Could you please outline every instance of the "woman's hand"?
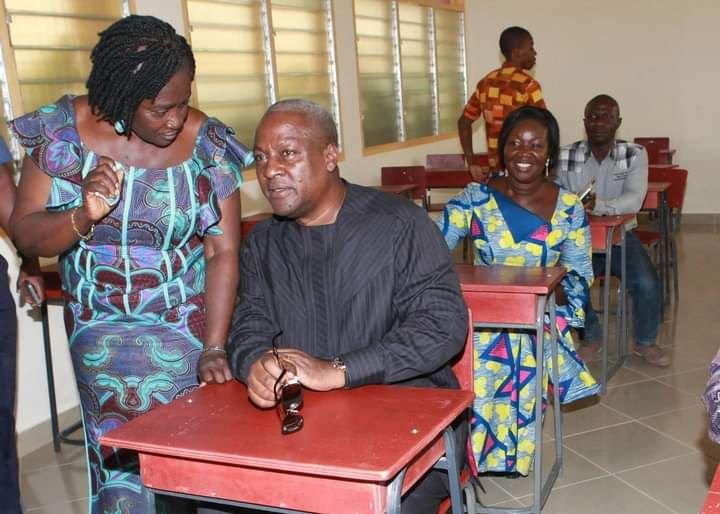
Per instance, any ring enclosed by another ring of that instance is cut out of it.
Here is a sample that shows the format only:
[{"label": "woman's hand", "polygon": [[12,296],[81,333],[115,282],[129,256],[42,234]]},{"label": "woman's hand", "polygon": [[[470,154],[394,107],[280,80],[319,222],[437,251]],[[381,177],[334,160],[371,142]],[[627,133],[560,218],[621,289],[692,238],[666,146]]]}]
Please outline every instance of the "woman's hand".
[{"label": "woman's hand", "polygon": [[83,200],[83,210],[90,222],[94,223],[101,220],[114,209],[116,202],[111,204],[105,199],[117,198],[120,194],[124,174],[122,168],[116,164],[115,160],[101,155],[96,166],[86,177],[83,182],[82,188]]},{"label": "woman's hand", "polygon": [[232,379],[232,375],[228,365],[226,352],[213,350],[209,350],[202,353],[198,362],[198,375],[202,384],[215,383],[221,384]]}]

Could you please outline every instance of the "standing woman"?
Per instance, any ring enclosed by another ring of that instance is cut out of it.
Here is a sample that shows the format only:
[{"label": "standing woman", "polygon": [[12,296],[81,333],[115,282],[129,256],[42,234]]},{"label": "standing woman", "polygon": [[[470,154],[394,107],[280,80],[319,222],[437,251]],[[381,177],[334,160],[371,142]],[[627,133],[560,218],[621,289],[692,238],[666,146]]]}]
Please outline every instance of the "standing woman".
[{"label": "standing woman", "polygon": [[188,393],[201,382],[221,383],[231,379],[224,349],[238,282],[241,168],[252,160],[248,150],[232,137],[232,129],[188,106],[196,64],[189,44],[168,24],[151,16],[129,16],[106,28],[92,52],[87,96],[66,96],[14,121],[11,127],[27,151],[11,224],[18,248],[26,255],[60,256],[62,282],[66,299],[65,322],[83,411],[91,487],[91,514],[155,512],[148,494],[140,485],[136,461],[98,445],[99,436],[154,407]]},{"label": "standing woman", "polygon": [[[528,266],[532,267],[563,266],[567,273],[555,292],[558,305],[556,313],[557,341],[551,341],[547,317],[544,335],[545,353],[547,360],[542,379],[545,392],[551,366],[550,345],[557,344],[559,353],[559,389],[561,403],[565,404],[597,393],[599,387],[574,349],[570,328],[583,326],[589,287],[593,280],[590,231],[584,208],[578,197],[553,183],[548,177],[548,171],[554,168],[559,144],[559,129],[554,117],[548,110],[527,106],[512,112],[504,121],[499,139],[500,159],[506,174],[486,184],[471,183],[448,203],[438,223],[451,250],[468,234],[472,239],[476,265]],[[535,398],[535,336],[524,330],[505,329],[475,333],[474,342],[474,385],[476,396],[473,407],[472,444],[479,471],[528,474],[533,460],[535,429],[541,429],[534,418]]]}]

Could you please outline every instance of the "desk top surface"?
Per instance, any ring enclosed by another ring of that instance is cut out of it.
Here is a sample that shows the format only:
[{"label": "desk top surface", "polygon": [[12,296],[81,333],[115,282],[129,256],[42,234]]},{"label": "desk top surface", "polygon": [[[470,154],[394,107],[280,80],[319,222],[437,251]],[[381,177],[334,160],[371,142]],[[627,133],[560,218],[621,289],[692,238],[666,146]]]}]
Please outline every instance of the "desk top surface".
[{"label": "desk top surface", "polygon": [[462,292],[514,293],[524,293],[546,295],[559,283],[566,272],[562,267],[522,267],[495,265],[491,266],[476,266],[468,264],[456,264],[455,269],[458,274],[461,286]]},{"label": "desk top surface", "polygon": [[304,426],[299,432],[285,436],[281,434],[278,410],[261,410],[250,403],[245,386],[237,381],[220,385],[208,385],[167,405],[158,407],[101,437],[101,444],[152,454],[257,468],[378,482],[390,480],[416,455],[433,441],[473,400],[473,392],[456,390],[383,386],[367,386],[356,389],[325,392],[304,391]]},{"label": "desk top surface", "polygon": [[417,186],[414,184],[399,184],[395,185],[377,185],[371,186],[375,189],[384,192],[394,194],[401,194],[413,191]]},{"label": "desk top surface", "polygon": [[619,226],[633,220],[637,216],[634,214],[623,214],[621,215],[602,216],[592,215],[588,215],[589,222],[591,226],[591,228],[596,227],[612,227]]}]

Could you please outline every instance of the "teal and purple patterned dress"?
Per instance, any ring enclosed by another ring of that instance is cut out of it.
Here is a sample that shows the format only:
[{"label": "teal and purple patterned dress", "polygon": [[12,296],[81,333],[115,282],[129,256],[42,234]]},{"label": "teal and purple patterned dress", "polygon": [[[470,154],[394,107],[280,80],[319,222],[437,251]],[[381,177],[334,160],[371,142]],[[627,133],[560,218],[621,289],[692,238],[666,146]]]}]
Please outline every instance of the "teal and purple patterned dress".
[{"label": "teal and purple patterned dress", "polygon": [[[448,203],[438,223],[450,248],[469,235],[472,240],[474,264],[479,266],[497,264],[512,266],[565,266],[567,273],[562,283],[569,303],[557,308],[556,319],[561,403],[568,403],[597,393],[599,387],[574,349],[570,327],[582,327],[589,286],[593,279],[590,231],[582,204],[576,196],[561,188],[551,221],[544,220],[486,185],[472,183]],[[473,407],[472,445],[479,472],[517,472],[526,476],[531,467],[535,448],[534,440],[536,427],[534,394],[536,375],[534,351],[535,336],[524,330],[503,329],[499,331],[479,331],[474,334],[474,385],[476,396]],[[544,341],[547,360],[543,379],[545,392],[551,368],[549,326],[546,326]]]},{"label": "teal and purple patterned dress", "polygon": [[[98,439],[102,434],[155,407],[188,393],[197,386],[196,364],[202,347],[205,324],[205,263],[202,238],[207,234],[219,234],[220,211],[218,201],[229,197],[241,186],[241,169],[252,157],[234,137],[231,129],[209,117],[199,130],[193,154],[187,161],[165,169],[143,169],[126,165],[120,200],[116,208],[97,225],[90,240],[81,240],[60,257],[60,269],[66,301],[65,322],[83,413],[89,466],[91,514],[140,514],[154,511],[149,494],[141,487],[135,459],[99,446]],[[66,210],[82,204],[82,178],[94,168],[99,157],[81,141],[76,127],[73,97],[66,96],[12,122],[12,128],[34,163],[52,178],[51,191],[46,205],[48,210]]]}]

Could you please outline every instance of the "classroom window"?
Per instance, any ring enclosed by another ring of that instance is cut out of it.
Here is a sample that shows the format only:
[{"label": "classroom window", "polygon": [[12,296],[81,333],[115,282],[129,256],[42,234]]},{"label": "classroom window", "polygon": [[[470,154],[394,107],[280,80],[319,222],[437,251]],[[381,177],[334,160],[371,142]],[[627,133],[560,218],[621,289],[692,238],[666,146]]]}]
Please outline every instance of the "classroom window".
[{"label": "classroom window", "polygon": [[457,120],[464,104],[467,86],[462,12],[426,6],[438,5],[443,2],[401,2],[397,0],[355,0],[356,44],[360,85],[362,126],[365,147],[411,140],[455,131]]},{"label": "classroom window", "polygon": [[331,0],[187,0],[187,10],[191,33],[191,42],[197,63],[196,82],[198,106],[209,115],[217,117],[235,129],[239,139],[247,144],[252,144],[256,125],[266,108],[277,100],[300,97],[315,101],[330,111],[339,127],[339,115]]}]

